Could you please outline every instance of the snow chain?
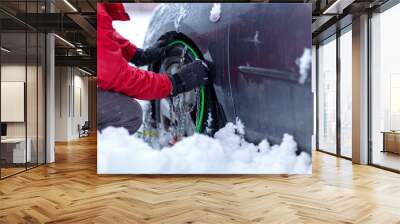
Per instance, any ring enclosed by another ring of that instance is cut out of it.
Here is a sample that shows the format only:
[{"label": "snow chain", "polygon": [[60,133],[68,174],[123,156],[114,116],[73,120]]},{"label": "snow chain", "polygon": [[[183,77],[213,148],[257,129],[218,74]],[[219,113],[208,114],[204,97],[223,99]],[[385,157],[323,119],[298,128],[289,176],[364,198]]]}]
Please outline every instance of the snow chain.
[{"label": "snow chain", "polygon": [[[203,121],[204,119],[204,106],[205,108],[204,96],[205,94],[204,87],[200,87],[200,97],[198,97],[197,89],[196,91],[195,89],[196,99],[197,108],[201,108],[199,109],[201,110],[197,109],[196,118],[196,123],[195,132],[197,133],[201,133]],[[172,46],[178,44],[180,44],[184,46],[185,48],[183,49],[185,49],[183,53],[187,53],[186,52],[188,49],[189,51],[195,59],[198,59],[199,57],[195,50],[186,43],[185,42],[180,40],[177,40],[172,42],[167,46]]]}]

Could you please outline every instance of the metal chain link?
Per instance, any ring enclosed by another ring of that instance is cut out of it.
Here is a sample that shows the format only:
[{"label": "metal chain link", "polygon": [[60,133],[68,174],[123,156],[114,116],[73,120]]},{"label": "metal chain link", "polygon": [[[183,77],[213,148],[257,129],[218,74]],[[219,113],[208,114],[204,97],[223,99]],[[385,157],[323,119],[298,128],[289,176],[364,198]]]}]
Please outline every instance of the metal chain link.
[{"label": "metal chain link", "polygon": [[[199,116],[200,106],[200,89],[196,88],[193,92],[178,94],[177,96],[169,98],[168,100],[171,125],[168,131],[171,133],[172,138],[170,143],[181,140],[185,135],[185,129],[188,124],[187,120],[189,115],[194,109],[196,104],[196,123]],[[151,122],[154,122],[151,115],[151,108],[149,108],[149,111],[145,117],[145,119],[142,137],[145,141],[154,145],[156,140],[158,142],[158,134],[157,136],[153,134],[147,135],[147,134],[152,132],[156,133],[156,132],[160,133],[161,129],[162,129],[161,124],[157,124],[156,130],[150,126]],[[186,60],[186,53],[188,49],[186,45],[182,52],[178,69],[179,69],[185,64]],[[186,94],[193,94],[194,101],[192,105],[186,104],[185,99]]]}]

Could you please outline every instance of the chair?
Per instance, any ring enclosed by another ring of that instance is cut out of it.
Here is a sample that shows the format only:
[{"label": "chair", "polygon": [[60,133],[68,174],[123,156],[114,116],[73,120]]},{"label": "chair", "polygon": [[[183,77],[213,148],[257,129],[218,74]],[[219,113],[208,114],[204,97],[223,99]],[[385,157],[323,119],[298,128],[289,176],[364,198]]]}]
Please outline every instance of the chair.
[{"label": "chair", "polygon": [[78,125],[79,138],[83,137],[87,137],[89,134],[90,124],[89,126],[89,121],[85,121],[85,122],[80,128],[80,125]]}]

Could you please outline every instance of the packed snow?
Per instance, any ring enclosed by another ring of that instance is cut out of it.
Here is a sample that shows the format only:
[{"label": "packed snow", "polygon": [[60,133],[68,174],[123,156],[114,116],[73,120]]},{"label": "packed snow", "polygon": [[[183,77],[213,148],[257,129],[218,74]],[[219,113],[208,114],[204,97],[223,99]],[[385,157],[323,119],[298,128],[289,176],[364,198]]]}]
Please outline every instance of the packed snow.
[{"label": "packed snow", "polygon": [[311,49],[307,48],[305,48],[301,57],[296,60],[296,64],[297,64],[299,68],[299,72],[300,76],[299,81],[300,84],[304,84],[307,79],[309,73],[308,72],[311,66]]},{"label": "packed snow", "polygon": [[291,135],[284,134],[281,144],[271,146],[267,140],[263,140],[257,145],[245,141],[243,137],[244,133],[244,126],[239,120],[235,124],[229,123],[215,134],[214,138],[201,134],[195,134],[182,140],[171,147],[166,147],[160,150],[152,148],[141,139],[133,135],[129,135],[127,131],[123,128],[115,128],[111,127],[107,128],[98,134],[98,164],[97,168],[99,174],[279,174],[283,173],[294,174],[311,174],[311,159],[310,155],[304,152],[296,156],[297,144]]},{"label": "packed snow", "polygon": [[211,22],[216,22],[220,19],[221,9],[221,3],[213,3],[213,5],[210,11],[210,16],[209,18]]}]

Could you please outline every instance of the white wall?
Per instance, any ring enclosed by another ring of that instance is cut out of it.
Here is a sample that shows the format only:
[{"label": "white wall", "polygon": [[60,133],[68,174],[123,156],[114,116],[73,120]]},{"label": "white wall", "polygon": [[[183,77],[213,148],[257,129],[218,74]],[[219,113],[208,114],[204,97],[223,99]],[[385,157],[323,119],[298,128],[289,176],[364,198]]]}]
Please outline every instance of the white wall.
[{"label": "white wall", "polygon": [[[12,81],[25,82],[26,68],[24,63],[24,65],[14,64],[6,64],[1,66],[1,81]],[[7,125],[7,133],[8,137],[25,137],[25,123],[23,122],[8,122]],[[8,108],[1,108],[1,110],[5,110]],[[28,70],[32,69],[28,67]]]},{"label": "white wall", "polygon": [[82,126],[86,120],[87,122],[88,120],[88,78],[80,75],[83,73],[78,73],[78,76],[76,73],[77,70],[75,70],[74,80],[73,84],[74,88],[74,93],[73,91],[74,96],[70,96],[74,99],[74,106],[72,109],[71,130],[71,134],[72,138],[78,138],[79,136],[78,129],[78,125]]},{"label": "white wall", "polygon": [[[6,65],[2,65],[1,68],[1,81],[18,81],[25,82],[26,68],[24,63],[24,65],[14,64],[10,64]],[[7,122],[7,137],[25,137],[25,122]],[[5,110],[7,108],[1,108],[1,110]]]},{"label": "white wall", "polygon": [[[78,125],[83,125],[88,119],[88,78],[81,72],[75,68],[69,67],[56,67],[56,76],[55,107],[55,127],[56,131],[55,136],[55,141],[70,141],[79,137],[78,129]],[[80,109],[82,110],[80,114]]]},{"label": "white wall", "polygon": [[69,67],[56,67],[55,70],[55,141],[68,141],[68,126],[67,124],[69,115],[68,112],[69,104],[68,102],[69,98],[68,94],[69,82]]},{"label": "white wall", "polygon": [[1,114],[1,122],[24,122],[25,118],[24,117],[24,111],[25,104],[24,106],[25,98],[25,82],[9,82],[1,81],[1,109],[2,107]]},{"label": "white wall", "polygon": [[[31,74],[36,74],[36,67],[30,66],[25,67],[25,64],[22,65],[18,64],[5,64],[1,66],[1,81],[6,81],[4,82],[11,81],[26,82],[25,78],[27,70],[29,76]],[[25,130],[26,122],[7,122],[7,133],[8,137],[25,137]],[[36,99],[36,89],[28,88],[27,97],[28,97],[27,102],[29,104]],[[36,122],[36,114],[28,113],[27,116],[29,122],[34,121]],[[36,85],[36,81],[29,80],[29,84]],[[36,108],[36,102],[33,105],[27,105]],[[28,129],[33,128],[33,125],[28,125]],[[1,108],[2,110],[6,110],[8,108]],[[30,132],[28,131],[28,138]],[[36,131],[36,126],[34,128]]]},{"label": "white wall", "polygon": [[[41,66],[31,65],[25,66],[25,64],[3,64],[1,67],[1,82],[24,82],[26,85],[26,107],[24,99],[23,106],[15,110],[19,110],[23,117],[21,122],[6,122],[7,126],[7,137],[12,138],[24,138],[26,135],[29,140],[32,158],[32,162],[36,162],[36,158],[38,158],[40,163],[44,162],[45,139],[44,138],[45,132],[44,128],[45,124],[44,109],[45,92],[44,87],[44,76]],[[2,106],[1,110],[13,113],[17,111],[6,111],[8,110],[14,110],[11,108]],[[3,92],[6,89],[2,89],[2,94],[2,98],[9,98],[6,93]],[[20,94],[24,94],[24,89],[20,90]],[[26,121],[24,116],[26,111]]]}]

